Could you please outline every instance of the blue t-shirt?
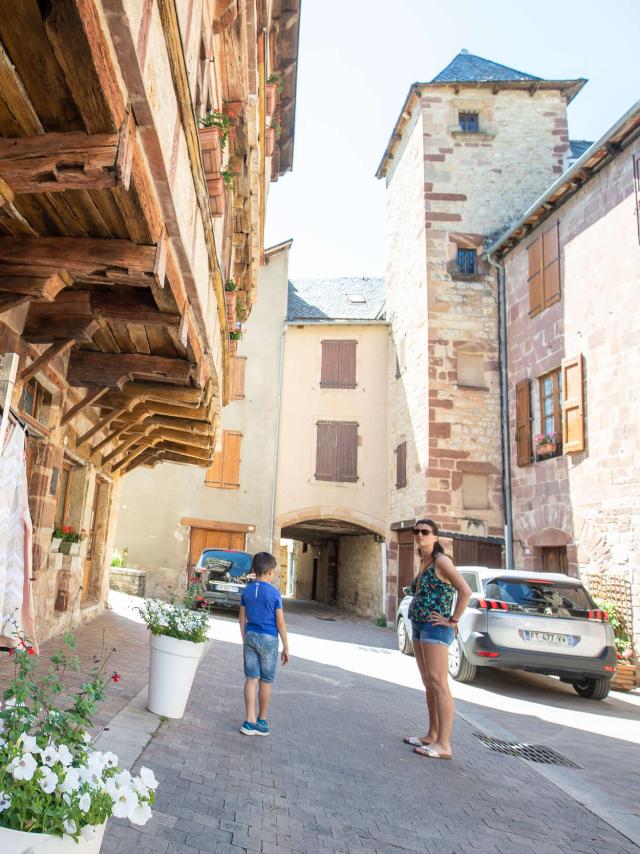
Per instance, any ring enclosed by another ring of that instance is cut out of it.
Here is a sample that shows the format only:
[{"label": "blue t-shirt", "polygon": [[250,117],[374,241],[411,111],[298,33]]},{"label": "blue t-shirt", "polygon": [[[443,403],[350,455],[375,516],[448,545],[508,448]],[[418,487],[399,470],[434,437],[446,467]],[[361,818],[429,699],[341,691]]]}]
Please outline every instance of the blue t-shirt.
[{"label": "blue t-shirt", "polygon": [[275,613],[277,609],[283,609],[281,594],[277,588],[268,582],[262,581],[255,581],[246,587],[241,596],[241,604],[246,608],[246,631],[269,635],[277,637],[278,633],[276,625]]}]

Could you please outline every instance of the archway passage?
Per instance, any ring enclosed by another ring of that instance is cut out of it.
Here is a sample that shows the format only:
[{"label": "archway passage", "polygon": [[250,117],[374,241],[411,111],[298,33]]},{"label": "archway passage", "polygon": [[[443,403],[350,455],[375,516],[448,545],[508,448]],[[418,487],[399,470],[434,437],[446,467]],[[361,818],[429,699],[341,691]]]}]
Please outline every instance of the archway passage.
[{"label": "archway passage", "polygon": [[281,529],[281,537],[291,541],[288,590],[296,599],[307,599],[339,607],[367,617],[378,617],[382,610],[383,556],[380,534],[362,525],[336,518],[314,518],[306,520],[298,520]]}]

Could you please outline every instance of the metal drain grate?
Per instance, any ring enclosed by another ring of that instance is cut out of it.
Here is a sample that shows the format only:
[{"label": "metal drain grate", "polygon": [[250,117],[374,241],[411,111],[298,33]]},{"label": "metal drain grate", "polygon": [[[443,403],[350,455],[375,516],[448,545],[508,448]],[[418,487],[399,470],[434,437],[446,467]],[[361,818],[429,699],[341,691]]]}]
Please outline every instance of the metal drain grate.
[{"label": "metal drain grate", "polygon": [[522,743],[507,742],[475,731],[473,735],[487,747],[493,751],[521,758],[533,762],[575,768],[581,767],[551,748],[543,745],[537,745]]}]

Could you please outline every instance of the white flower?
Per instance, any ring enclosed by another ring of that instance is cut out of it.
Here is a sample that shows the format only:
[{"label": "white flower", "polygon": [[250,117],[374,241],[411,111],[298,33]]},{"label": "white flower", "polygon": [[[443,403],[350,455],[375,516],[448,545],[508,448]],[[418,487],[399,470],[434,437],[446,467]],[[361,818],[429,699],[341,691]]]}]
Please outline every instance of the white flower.
[{"label": "white flower", "polygon": [[76,768],[69,768],[66,772],[64,780],[60,786],[60,791],[70,794],[78,789],[80,785],[80,769]]},{"label": "white flower", "polygon": [[91,735],[86,731],[85,730],[82,737],[85,744],[89,744],[91,741]]},{"label": "white flower", "polygon": [[114,778],[108,778],[101,789],[111,796],[114,802],[118,796],[119,788]]},{"label": "white flower", "polygon": [[114,778],[117,783],[119,787],[131,787],[133,779],[131,773],[126,769],[119,772]]},{"label": "white flower", "polygon": [[66,792],[62,794],[62,798],[65,803],[69,806],[71,806],[72,801],[71,796],[67,793]]},{"label": "white flower", "polygon": [[96,774],[93,770],[86,765],[83,765],[78,769],[80,777],[80,782],[89,784],[93,785],[101,782],[101,777],[100,773]]},{"label": "white flower", "polygon": [[12,772],[14,779],[28,781],[32,779],[37,767],[37,763],[30,753],[25,753],[21,756],[15,757],[9,766],[9,770]]},{"label": "white flower", "polygon": [[118,790],[117,795],[114,801],[112,815],[118,818],[125,818],[130,816],[139,804],[137,796],[133,790],[129,786],[124,786]]},{"label": "white flower", "polygon": [[149,788],[155,790],[158,786],[158,782],[152,770],[144,766],[140,767],[140,778],[145,785]]},{"label": "white flower", "polygon": [[7,740],[0,736],[0,748],[2,748],[6,746],[7,744]]},{"label": "white flower", "polygon": [[18,738],[17,742],[22,748],[24,752],[29,753],[40,752],[37,743],[36,738],[25,733],[22,733]]},{"label": "white flower", "polygon": [[65,819],[63,823],[64,829],[67,834],[72,835],[77,834],[77,825],[73,819]]},{"label": "white flower", "polygon": [[7,699],[5,703],[5,707],[8,708],[14,707],[16,705],[16,701],[15,697],[10,697],[12,698]]},{"label": "white flower", "polygon": [[51,767],[56,764],[59,759],[58,751],[53,743],[49,743],[41,752],[41,758],[44,765]]},{"label": "white flower", "polygon": [[105,765],[104,756],[100,751],[94,751],[88,754],[87,766],[90,770],[97,778],[101,777],[103,769]]},{"label": "white flower", "polygon": [[140,798],[145,799],[149,797],[149,790],[139,777],[134,778],[133,787],[136,793]]},{"label": "white flower", "polygon": [[146,824],[148,820],[152,817],[152,812],[148,803],[140,803],[129,813],[128,818],[133,824],[142,825]]},{"label": "white flower", "polygon": [[103,767],[106,768],[113,768],[117,767],[118,763],[118,756],[112,752],[109,751],[104,753],[102,757]]},{"label": "white flower", "polygon": [[85,792],[81,796],[78,803],[79,809],[84,813],[88,812],[91,806],[91,798],[89,794]]},{"label": "white flower", "polygon": [[42,789],[46,794],[52,793],[55,789],[58,783],[58,775],[48,767],[44,766],[40,770],[40,777],[39,782]]},{"label": "white flower", "polygon": [[0,733],[3,733],[5,730],[5,723],[3,718],[1,718],[0,721]]},{"label": "white flower", "polygon": [[58,747],[58,758],[59,760],[65,768],[71,765],[73,761],[73,756],[71,752],[67,746],[63,744]]},{"label": "white flower", "polygon": [[3,792],[5,791],[0,791],[0,812],[3,812],[10,808],[12,800],[10,794]]}]

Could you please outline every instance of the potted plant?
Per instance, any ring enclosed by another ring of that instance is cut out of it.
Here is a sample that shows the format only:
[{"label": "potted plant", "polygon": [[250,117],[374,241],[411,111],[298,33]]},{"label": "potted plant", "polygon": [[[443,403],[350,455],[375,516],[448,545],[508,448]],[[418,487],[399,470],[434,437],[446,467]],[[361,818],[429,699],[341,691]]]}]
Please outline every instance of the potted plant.
[{"label": "potted plant", "polygon": [[149,630],[151,651],[148,696],[148,708],[152,713],[169,718],[181,718],[184,713],[199,661],[204,651],[209,623],[206,613],[193,611],[181,604],[156,600],[145,600],[138,610]]},{"label": "potted plant", "polygon": [[26,638],[18,637],[18,647],[11,652],[15,666],[14,677],[3,695],[5,702],[0,714],[0,849],[3,854],[45,854],[95,854],[99,852],[107,821],[112,816],[129,819],[134,824],[144,825],[150,817],[157,782],[152,771],[143,767],[136,778],[119,766],[116,754],[91,749],[89,732],[98,704],[103,701],[109,681],[120,681],[117,673],[106,674],[106,666],[112,653],[102,656],[76,694],[65,693],[64,675],[67,670],[79,670],[73,634],[66,634],[62,649],[51,657],[51,665],[45,675],[39,672],[39,657]]},{"label": "potted plant", "polygon": [[65,554],[70,555],[79,555],[82,541],[86,538],[86,532],[83,530],[78,531],[71,526],[65,526],[61,526],[62,536],[62,542],[60,546],[60,551]]},{"label": "potted plant", "polygon": [[214,178],[219,175],[222,164],[222,152],[227,144],[230,124],[229,118],[220,111],[212,110],[204,117],[199,120],[199,136],[203,159],[205,175],[207,179]]},{"label": "potted plant", "polygon": [[561,434],[554,432],[549,433],[539,433],[534,438],[536,445],[536,452],[539,457],[555,454],[558,442]]},{"label": "potted plant", "polygon": [[265,87],[265,112],[268,117],[272,116],[275,111],[277,103],[277,98],[282,92],[283,88],[280,76],[276,73],[272,73],[268,78]]},{"label": "potted plant", "polygon": [[275,148],[275,130],[272,126],[268,126],[265,130],[265,156],[270,157],[273,155]]},{"label": "potted plant", "polygon": [[242,321],[246,320],[247,315],[246,296],[245,292],[239,291],[237,294],[236,307],[238,320]]},{"label": "potted plant", "polygon": [[220,174],[224,182],[224,187],[232,192],[234,187],[233,180],[233,174],[229,169],[221,170]]},{"label": "potted plant", "polygon": [[58,552],[63,539],[64,532],[61,525],[56,524],[54,527],[51,541],[50,552],[54,553]]},{"label": "potted plant", "polygon": [[612,681],[612,687],[617,690],[631,690],[635,687],[637,668],[633,662],[634,652],[623,609],[610,601],[596,599],[595,603],[598,608],[606,612],[608,621],[612,629],[616,646],[617,666],[616,673]]},{"label": "potted plant", "polygon": [[225,299],[227,322],[230,327],[235,324],[236,314],[237,292],[237,287],[233,280],[228,280],[225,284]]}]

